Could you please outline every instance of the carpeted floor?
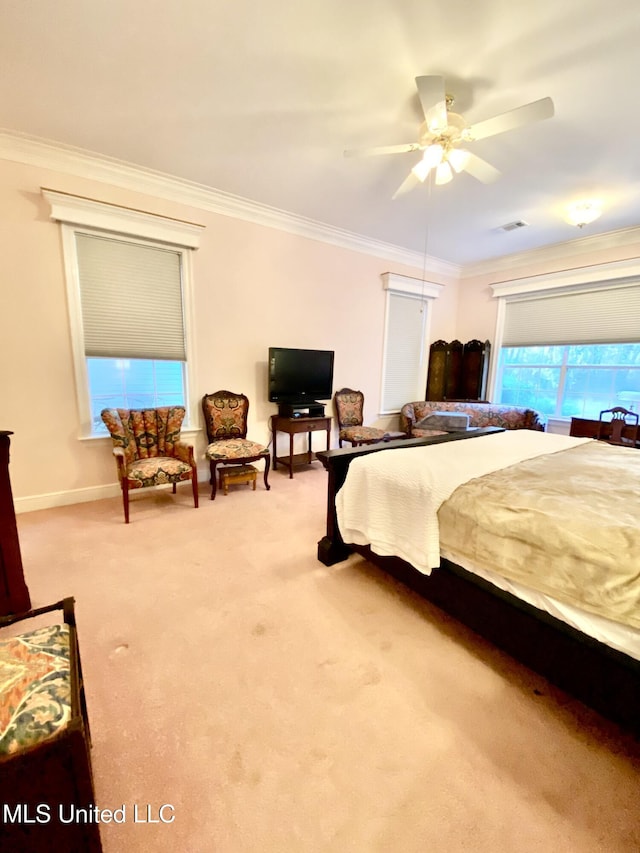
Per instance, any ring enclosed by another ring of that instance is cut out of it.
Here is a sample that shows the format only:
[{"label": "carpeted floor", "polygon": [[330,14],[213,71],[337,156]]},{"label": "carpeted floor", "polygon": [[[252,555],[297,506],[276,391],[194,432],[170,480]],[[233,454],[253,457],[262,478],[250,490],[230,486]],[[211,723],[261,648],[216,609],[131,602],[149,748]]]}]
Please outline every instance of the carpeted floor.
[{"label": "carpeted floor", "polygon": [[130,526],[123,523],[119,498],[20,515],[18,521],[25,572],[34,607],[70,594],[75,597],[92,732],[98,806],[129,809],[156,818],[162,804],[173,823],[127,823],[101,827],[106,853],[272,853],[425,853],[562,851],[568,853],[637,853],[640,848],[640,745],[358,558],[328,569],[316,561],[316,543],[324,531],[326,473],[316,464],[294,476],[273,472],[271,492],[239,485],[210,503],[206,484],[201,484],[201,508],[193,510],[188,485],[177,494],[141,492],[132,501]]}]

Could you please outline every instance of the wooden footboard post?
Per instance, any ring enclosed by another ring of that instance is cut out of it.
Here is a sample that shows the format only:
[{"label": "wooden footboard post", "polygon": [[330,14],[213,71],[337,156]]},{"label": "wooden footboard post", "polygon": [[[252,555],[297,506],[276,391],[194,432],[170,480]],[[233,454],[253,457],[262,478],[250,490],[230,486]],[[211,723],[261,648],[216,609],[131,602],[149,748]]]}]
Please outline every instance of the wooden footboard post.
[{"label": "wooden footboard post", "polygon": [[346,465],[341,465],[336,471],[335,459],[327,452],[319,452],[315,455],[321,461],[328,473],[326,534],[318,543],[317,558],[327,567],[343,561],[350,555],[350,549],[343,541],[338,527],[335,504],[336,493],[344,481],[346,474]]}]

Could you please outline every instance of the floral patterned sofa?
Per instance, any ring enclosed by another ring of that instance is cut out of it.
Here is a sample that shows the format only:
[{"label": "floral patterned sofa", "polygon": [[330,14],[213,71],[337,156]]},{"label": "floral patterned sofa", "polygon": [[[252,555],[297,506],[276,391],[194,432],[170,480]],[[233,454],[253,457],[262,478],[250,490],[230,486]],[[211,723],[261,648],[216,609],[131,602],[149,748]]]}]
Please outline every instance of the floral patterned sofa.
[{"label": "floral patterned sofa", "polygon": [[400,413],[400,427],[408,436],[418,437],[441,434],[443,430],[429,429],[424,419],[438,412],[452,412],[469,416],[468,427],[500,426],[509,429],[531,429],[545,431],[545,424],[537,411],[529,408],[477,402],[431,401],[409,402],[403,406]]}]

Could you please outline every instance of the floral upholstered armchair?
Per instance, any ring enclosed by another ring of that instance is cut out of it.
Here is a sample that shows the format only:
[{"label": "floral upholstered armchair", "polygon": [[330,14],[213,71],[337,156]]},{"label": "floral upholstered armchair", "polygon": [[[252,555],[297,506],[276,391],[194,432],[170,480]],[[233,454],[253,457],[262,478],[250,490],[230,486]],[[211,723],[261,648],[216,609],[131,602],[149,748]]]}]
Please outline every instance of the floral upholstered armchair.
[{"label": "floral upholstered armchair", "polygon": [[203,396],[202,404],[209,445],[206,451],[206,456],[210,463],[211,477],[210,482],[212,487],[211,500],[216,498],[216,468],[218,464],[231,465],[246,465],[253,461],[264,460],[264,482],[266,490],[269,490],[268,475],[270,467],[270,456],[268,447],[247,439],[247,424],[249,401],[246,395],[222,390]]},{"label": "floral upholstered armchair", "polygon": [[192,480],[194,507],[198,507],[197,469],[192,446],[180,441],[180,432],[185,413],[184,406],[171,406],[152,409],[131,410],[127,409],[103,409],[100,416],[110,432],[113,443],[113,450],[123,497],[125,523],[129,523],[129,490],[170,483],[175,494],[177,482]]},{"label": "floral upholstered armchair", "polygon": [[406,437],[404,432],[390,432],[374,427],[363,426],[364,393],[345,387],[336,392],[334,396],[334,403],[339,429],[338,439],[340,448],[343,441],[348,441],[355,447],[365,444],[369,444],[392,439]]}]

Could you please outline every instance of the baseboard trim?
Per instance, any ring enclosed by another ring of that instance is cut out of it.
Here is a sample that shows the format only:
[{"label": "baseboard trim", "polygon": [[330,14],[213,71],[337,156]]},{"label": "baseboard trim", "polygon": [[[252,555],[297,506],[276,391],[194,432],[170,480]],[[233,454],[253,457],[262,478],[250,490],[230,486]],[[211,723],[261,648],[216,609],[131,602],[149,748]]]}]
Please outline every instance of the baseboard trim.
[{"label": "baseboard trim", "polygon": [[111,484],[37,495],[20,498],[14,498],[14,505],[16,514],[78,503],[88,502],[118,496],[120,492],[120,487],[118,483]]},{"label": "baseboard trim", "polygon": [[[120,496],[122,492],[118,483],[112,483],[103,485],[30,496],[19,498],[14,497],[14,507],[16,514],[87,502]],[[208,465],[198,464],[198,482],[208,481],[210,474]],[[161,485],[144,490],[154,489],[165,489],[170,487],[165,485]]]}]

